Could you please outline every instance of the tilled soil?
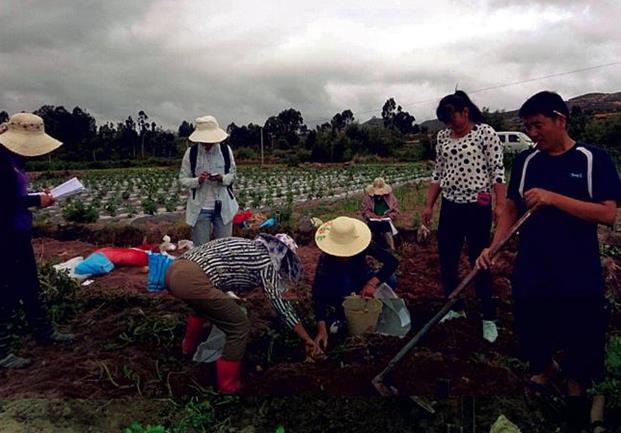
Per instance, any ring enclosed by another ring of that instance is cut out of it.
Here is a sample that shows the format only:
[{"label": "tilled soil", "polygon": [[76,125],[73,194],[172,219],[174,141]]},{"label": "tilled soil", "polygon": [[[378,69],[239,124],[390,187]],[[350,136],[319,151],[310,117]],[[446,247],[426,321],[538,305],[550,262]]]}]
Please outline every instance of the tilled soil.
[{"label": "tilled soil", "polygon": [[[82,307],[76,317],[62,327],[78,335],[75,344],[69,347],[38,347],[26,336],[20,353],[34,359],[34,365],[24,370],[0,373],[0,398],[101,398],[131,396],[164,397],[188,394],[213,384],[213,366],[194,363],[182,357],[179,348],[188,307],[166,293],[150,294],[145,291],[146,276],[140,268],[118,268],[109,274],[95,279],[93,284],[81,289]],[[244,302],[253,325],[245,366],[245,395],[292,395],[301,393],[339,395],[376,395],[371,381],[408,340],[393,337],[335,338],[331,340],[327,360],[316,363],[305,363],[303,351],[294,334],[284,330],[259,288],[248,295]],[[522,391],[522,372],[513,370],[517,349],[512,330],[506,271],[511,267],[502,263],[511,259],[511,254],[501,260],[501,272],[494,275],[500,310],[500,339],[493,345],[481,339],[481,324],[475,299],[469,302],[468,319],[437,325],[395,370],[394,383],[402,393],[437,395],[513,395]],[[404,238],[399,253],[401,261],[398,273],[398,292],[408,303],[412,316],[413,330],[417,330],[441,308],[443,300],[439,280],[437,251],[433,243],[422,247]],[[85,256],[99,247],[85,242],[43,238],[33,241],[38,260],[60,262],[78,255]],[[298,310],[306,317],[312,309],[309,289],[319,255],[316,246],[300,246],[300,255],[306,271],[301,288],[286,297],[295,299]],[[128,329],[139,323],[150,323],[159,318],[174,324],[174,329],[163,333],[162,342],[150,334],[128,339]],[[464,258],[463,273],[469,270]]]},{"label": "tilled soil", "polygon": [[[252,328],[243,370],[244,386],[240,401],[252,402],[244,411],[255,423],[259,416],[264,425],[256,431],[274,431],[273,419],[282,419],[282,425],[297,425],[296,431],[326,431],[295,412],[309,406],[321,412],[312,412],[313,417],[327,417],[344,404],[352,409],[343,416],[382,407],[382,413],[368,415],[369,422],[360,426],[357,431],[375,431],[364,428],[379,423],[383,413],[401,417],[387,422],[399,431],[447,431],[439,427],[460,416],[454,396],[476,396],[487,412],[481,416],[490,424],[500,412],[523,419],[513,419],[529,431],[553,431],[550,422],[539,403],[524,398],[524,385],[527,375],[526,365],[518,359],[519,349],[513,331],[509,279],[514,253],[514,245],[500,255],[494,274],[495,295],[498,301],[500,337],[494,345],[482,340],[479,304],[470,288],[467,294],[467,318],[436,325],[402,361],[388,380],[402,395],[423,395],[441,411],[426,424],[424,412],[415,405],[416,420],[409,421],[411,426],[429,425],[429,430],[408,429],[402,424],[412,415],[403,415],[403,401],[379,400],[371,381],[406,343],[443,305],[437,250],[433,241],[426,246],[416,245],[409,231],[403,231],[399,249],[398,292],[407,302],[412,318],[412,332],[404,339],[375,335],[364,337],[331,336],[326,359],[315,363],[306,363],[302,346],[293,332],[285,330],[259,288],[247,294],[242,304],[247,308]],[[0,400],[19,402],[28,399],[73,402],[65,411],[75,411],[84,399],[97,406],[126,399],[128,413],[140,402],[208,395],[215,382],[214,364],[197,364],[181,355],[180,348],[188,307],[165,292],[151,294],[145,291],[146,275],[140,268],[118,268],[108,275],[97,278],[90,286],[81,288],[78,313],[60,327],[77,335],[76,342],[70,346],[37,346],[28,335],[21,335],[18,353],[34,360],[32,367],[17,371],[0,371]],[[293,299],[311,334],[315,333],[314,325],[308,319],[312,310],[310,288],[319,252],[313,245],[302,245],[299,252],[306,271],[302,284],[286,296]],[[78,255],[85,256],[104,245],[41,238],[33,241],[38,261],[61,262]],[[462,276],[470,269],[464,256],[461,265]],[[621,329],[621,322],[616,315],[612,322],[613,329]],[[126,423],[127,415],[120,416],[118,424]],[[144,413],[134,419],[149,419]]]}]

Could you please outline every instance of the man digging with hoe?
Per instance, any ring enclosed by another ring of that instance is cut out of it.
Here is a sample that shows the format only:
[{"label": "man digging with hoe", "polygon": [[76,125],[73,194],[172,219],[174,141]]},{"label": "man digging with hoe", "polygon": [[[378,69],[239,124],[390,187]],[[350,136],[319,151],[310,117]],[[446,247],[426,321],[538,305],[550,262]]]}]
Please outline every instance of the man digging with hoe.
[{"label": "man digging with hoe", "polygon": [[[533,96],[524,103],[519,112],[529,135],[538,145],[519,154],[514,161],[505,210],[501,215],[491,246],[482,251],[476,265],[487,270],[493,263],[489,252],[505,235],[510,226],[528,210],[536,210],[521,230],[518,254],[514,266],[512,282],[515,324],[522,349],[531,369],[531,386],[545,392],[553,376],[562,368],[567,380],[567,414],[568,432],[579,432],[588,427],[588,402],[583,392],[603,375],[606,321],[604,289],[597,234],[597,224],[613,225],[616,217],[617,206],[621,199],[621,185],[614,163],[604,150],[575,142],[566,131],[569,110],[559,94],[545,91]],[[552,358],[558,349],[565,354],[560,368]],[[592,423],[590,431],[603,432],[601,424]]]}]

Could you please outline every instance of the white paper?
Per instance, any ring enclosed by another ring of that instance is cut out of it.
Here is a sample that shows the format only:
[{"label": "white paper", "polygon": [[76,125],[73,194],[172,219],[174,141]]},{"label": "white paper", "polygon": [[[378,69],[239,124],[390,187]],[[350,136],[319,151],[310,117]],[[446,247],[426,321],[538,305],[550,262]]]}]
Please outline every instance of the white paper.
[{"label": "white paper", "polygon": [[69,180],[51,190],[50,193],[55,199],[66,198],[86,190],[82,183],[75,177],[74,177]]},{"label": "white paper", "polygon": [[398,233],[398,232],[392,221],[390,221],[391,231],[393,236],[397,235]]}]

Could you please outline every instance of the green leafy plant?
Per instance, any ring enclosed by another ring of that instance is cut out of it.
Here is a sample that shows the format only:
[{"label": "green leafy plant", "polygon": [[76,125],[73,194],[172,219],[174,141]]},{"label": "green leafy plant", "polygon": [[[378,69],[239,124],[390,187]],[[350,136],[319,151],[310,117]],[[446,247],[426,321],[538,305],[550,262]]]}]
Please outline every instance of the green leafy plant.
[{"label": "green leafy plant", "polygon": [[150,197],[145,198],[147,199],[142,200],[141,204],[143,209],[144,213],[152,215],[156,213],[157,209],[157,205],[155,201]]},{"label": "green leafy plant", "polygon": [[127,428],[123,430],[123,433],[170,433],[170,431],[164,427],[160,425],[152,426],[153,425],[148,425],[144,428],[140,422],[135,421]]},{"label": "green leafy plant", "polygon": [[39,281],[42,295],[48,306],[50,317],[54,322],[61,322],[76,313],[80,308],[81,304],[77,299],[80,287],[69,275],[66,271],[56,271],[51,263],[45,263],[39,266],[38,271]]},{"label": "green leafy plant", "polygon": [[621,410],[621,335],[617,335],[610,336],[607,346],[606,373],[603,381],[590,390],[591,395],[602,394],[606,396],[607,404],[610,409]]},{"label": "green leafy plant", "polygon": [[183,329],[183,319],[173,314],[155,315],[146,314],[140,307],[131,312],[126,321],[126,330],[118,336],[119,338],[127,343],[143,343],[161,345],[165,347],[171,347],[177,335],[181,333]]},{"label": "green leafy plant", "polygon": [[68,221],[78,223],[92,223],[97,221],[99,217],[99,214],[95,206],[90,205],[86,205],[80,200],[72,202],[63,209],[63,217]]},{"label": "green leafy plant", "polygon": [[116,200],[111,200],[105,207],[105,209],[108,213],[111,216],[115,216],[118,209],[118,202],[117,204]]},{"label": "green leafy plant", "polygon": [[165,207],[167,212],[171,212],[175,211],[177,206],[177,202],[176,197],[173,197],[165,202]]},{"label": "green leafy plant", "polygon": [[184,410],[184,414],[182,418],[175,429],[175,433],[181,433],[198,432],[205,433],[211,430],[207,429],[215,423],[215,412],[213,407],[209,401],[200,401],[196,398],[192,398],[185,406]]}]

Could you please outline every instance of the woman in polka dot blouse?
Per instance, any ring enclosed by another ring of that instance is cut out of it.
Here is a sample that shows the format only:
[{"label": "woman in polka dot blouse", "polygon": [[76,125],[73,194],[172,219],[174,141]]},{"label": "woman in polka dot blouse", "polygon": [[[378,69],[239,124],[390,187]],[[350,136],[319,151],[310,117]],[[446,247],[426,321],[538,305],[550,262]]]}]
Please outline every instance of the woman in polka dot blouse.
[{"label": "woman in polka dot blouse", "polygon": [[[431,222],[434,205],[438,196],[442,195],[438,234],[438,246],[440,258],[442,284],[446,296],[455,289],[459,282],[458,269],[459,260],[465,239],[471,267],[480,253],[489,244],[492,216],[495,221],[505,204],[506,188],[504,181],[503,147],[494,129],[489,125],[482,123],[483,117],[479,109],[462,90],[442,98],[436,111],[438,119],[448,126],[437,134],[436,163],[432,181],[428,191],[423,220],[429,226]],[[475,281],[476,292],[483,305],[483,338],[493,343],[499,334],[495,324],[496,313],[492,298],[492,282],[490,273],[481,271]],[[463,301],[459,301],[441,321],[465,317]],[[492,193],[495,205],[492,211]]]}]

